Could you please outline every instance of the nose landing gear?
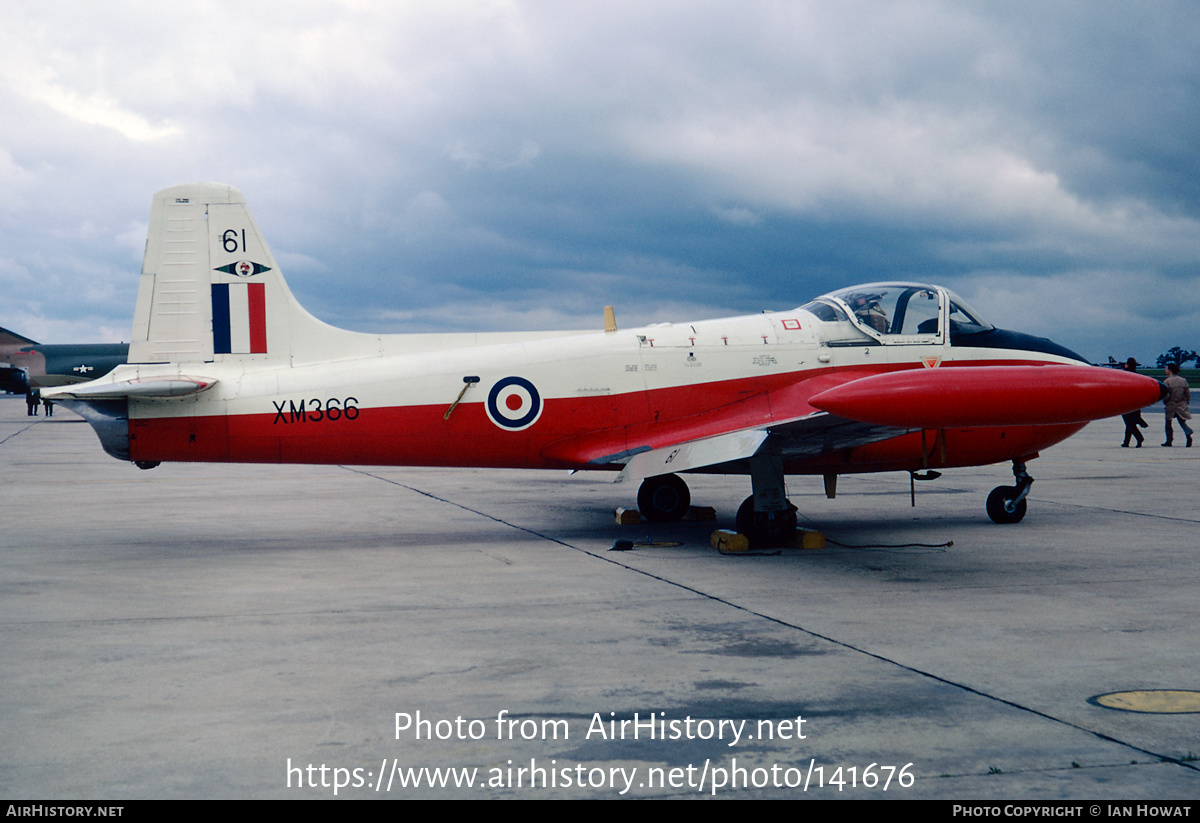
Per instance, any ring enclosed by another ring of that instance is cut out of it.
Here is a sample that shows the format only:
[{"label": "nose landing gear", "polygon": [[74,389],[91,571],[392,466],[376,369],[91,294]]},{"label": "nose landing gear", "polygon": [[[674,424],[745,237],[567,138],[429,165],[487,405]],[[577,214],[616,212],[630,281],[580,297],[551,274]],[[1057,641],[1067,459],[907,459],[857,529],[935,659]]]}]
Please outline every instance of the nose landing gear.
[{"label": "nose landing gear", "polygon": [[1013,460],[1013,472],[1016,482],[1014,486],[1001,486],[992,490],[986,501],[986,511],[994,523],[1003,524],[1020,522],[1026,514],[1027,506],[1026,497],[1034,480],[1026,471],[1024,462]]}]

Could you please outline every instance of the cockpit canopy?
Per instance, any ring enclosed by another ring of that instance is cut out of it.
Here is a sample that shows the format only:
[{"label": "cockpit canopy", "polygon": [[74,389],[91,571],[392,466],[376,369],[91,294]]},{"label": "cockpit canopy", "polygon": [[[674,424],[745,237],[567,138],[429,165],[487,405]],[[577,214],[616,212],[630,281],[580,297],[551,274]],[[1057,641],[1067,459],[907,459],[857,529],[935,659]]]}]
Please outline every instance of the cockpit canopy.
[{"label": "cockpit canopy", "polygon": [[954,337],[986,331],[994,328],[962,299],[944,287],[913,283],[873,283],[847,288],[824,295],[801,307],[822,321],[836,323],[848,322],[871,338],[883,343],[932,343],[945,341],[947,331]]}]

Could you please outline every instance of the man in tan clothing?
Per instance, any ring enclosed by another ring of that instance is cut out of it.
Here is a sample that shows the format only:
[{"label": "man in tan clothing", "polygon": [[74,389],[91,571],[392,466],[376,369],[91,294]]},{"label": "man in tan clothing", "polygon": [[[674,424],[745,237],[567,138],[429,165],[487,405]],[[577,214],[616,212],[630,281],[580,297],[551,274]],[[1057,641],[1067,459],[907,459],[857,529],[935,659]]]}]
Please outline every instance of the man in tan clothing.
[{"label": "man in tan clothing", "polygon": [[1168,374],[1164,382],[1169,394],[1164,398],[1166,443],[1161,444],[1165,447],[1173,446],[1173,431],[1172,420],[1177,419],[1187,439],[1186,447],[1191,447],[1193,442],[1193,432],[1186,422],[1192,417],[1188,408],[1190,401],[1190,388],[1188,382],[1179,373],[1181,368],[1175,363],[1167,363],[1166,368]]}]

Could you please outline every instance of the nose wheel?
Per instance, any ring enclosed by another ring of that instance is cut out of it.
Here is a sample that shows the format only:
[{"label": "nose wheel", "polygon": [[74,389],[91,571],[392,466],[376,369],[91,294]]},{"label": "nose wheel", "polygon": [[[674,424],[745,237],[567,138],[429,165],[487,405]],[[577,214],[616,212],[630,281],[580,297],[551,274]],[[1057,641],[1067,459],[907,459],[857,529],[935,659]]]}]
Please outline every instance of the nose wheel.
[{"label": "nose wheel", "polygon": [[1016,482],[1015,486],[1001,486],[992,490],[986,501],[986,509],[991,521],[1000,524],[1016,523],[1021,521],[1026,514],[1027,506],[1026,498],[1034,479],[1027,474],[1024,462],[1014,461],[1013,471]]}]

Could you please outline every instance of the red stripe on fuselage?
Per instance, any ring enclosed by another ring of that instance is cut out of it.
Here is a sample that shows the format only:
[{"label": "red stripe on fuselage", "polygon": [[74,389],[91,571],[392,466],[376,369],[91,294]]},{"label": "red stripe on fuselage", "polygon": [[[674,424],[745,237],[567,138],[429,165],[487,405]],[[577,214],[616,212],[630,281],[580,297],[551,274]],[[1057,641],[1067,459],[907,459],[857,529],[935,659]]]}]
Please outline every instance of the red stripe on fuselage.
[{"label": "red stripe on fuselage", "polygon": [[[586,462],[541,454],[541,440],[520,432],[502,432],[477,408],[458,408],[453,416],[461,418],[453,428],[443,421],[441,407],[362,409],[358,419],[339,425],[339,421],[272,423],[273,415],[247,415],[232,417],[142,419],[131,421],[131,460],[169,461],[487,467],[502,468],[586,468]],[[1051,426],[1022,426],[944,430],[939,441],[939,432],[928,432],[924,444],[918,432],[876,443],[835,451],[787,464],[788,474],[845,473],[984,465],[1028,456],[1061,441],[1083,428],[1083,424]],[[599,453],[614,454],[632,446],[626,430],[612,430],[607,441],[598,436],[591,444]]]},{"label": "red stripe on fuselage", "polygon": [[797,380],[797,374],[763,377],[622,394],[546,399],[538,422],[523,431],[505,430],[488,419],[483,402],[461,403],[446,420],[446,404],[353,409],[353,417],[340,407],[335,416],[274,398],[263,398],[262,404],[276,411],[262,414],[179,418],[132,417],[130,424],[132,460],[159,461],[320,463],[371,465],[458,466],[542,468],[578,468],[594,457],[617,453],[636,446],[713,435],[735,427],[763,425],[772,422],[771,392]]},{"label": "red stripe on fuselage", "polygon": [[[745,428],[759,427],[814,411],[805,400],[831,386],[875,373],[914,366],[882,365],[863,369],[808,371],[612,395],[546,399],[542,417],[528,429],[516,432],[501,429],[488,419],[483,403],[463,403],[445,420],[446,405],[424,405],[340,410],[336,416],[292,403],[284,411],[234,416],[135,418],[130,420],[131,460],[170,461],[542,468],[581,468],[592,459],[646,446],[654,448]],[[873,471],[993,463],[1029,454],[1065,439],[1082,426],[1020,426],[946,431],[944,457],[922,456],[919,433],[853,449],[845,449],[788,466],[790,473]],[[278,399],[262,398],[263,405],[278,404]]]}]

